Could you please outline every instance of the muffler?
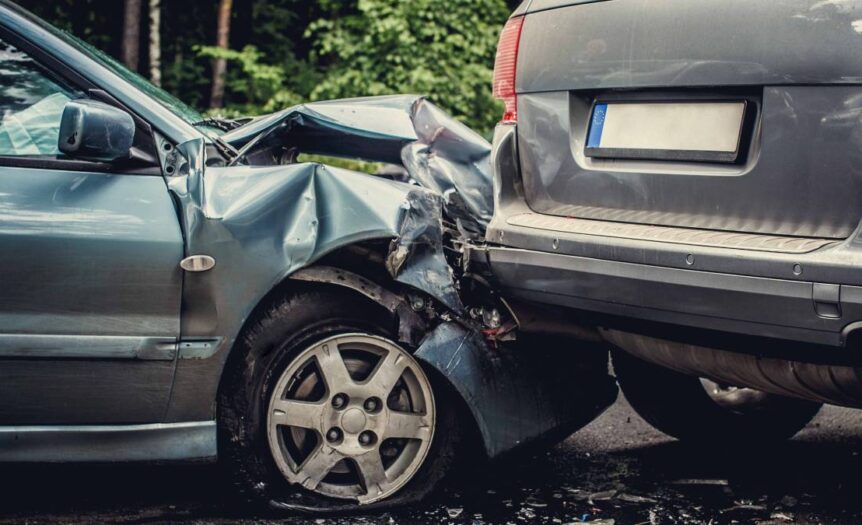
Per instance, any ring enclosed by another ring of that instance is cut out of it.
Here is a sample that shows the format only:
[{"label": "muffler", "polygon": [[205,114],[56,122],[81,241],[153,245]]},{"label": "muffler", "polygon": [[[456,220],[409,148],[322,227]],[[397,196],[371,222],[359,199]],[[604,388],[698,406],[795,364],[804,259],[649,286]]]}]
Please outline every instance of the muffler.
[{"label": "muffler", "polygon": [[798,362],[710,348],[672,341],[611,329],[600,329],[600,333],[605,340],[620,349],[648,362],[686,374],[705,378],[727,385],[752,388],[774,394],[857,408],[862,408],[862,376],[858,367]]}]

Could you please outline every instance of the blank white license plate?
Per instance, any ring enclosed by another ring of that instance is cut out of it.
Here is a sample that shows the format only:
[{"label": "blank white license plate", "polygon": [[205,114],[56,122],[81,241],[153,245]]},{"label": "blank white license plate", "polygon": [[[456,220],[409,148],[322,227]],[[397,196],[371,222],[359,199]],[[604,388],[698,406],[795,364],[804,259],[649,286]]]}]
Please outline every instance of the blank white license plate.
[{"label": "blank white license plate", "polygon": [[597,103],[594,107],[585,151],[587,156],[607,158],[735,162],[738,157],[747,102],[741,101],[724,102],[652,102],[646,103],[624,102]]}]

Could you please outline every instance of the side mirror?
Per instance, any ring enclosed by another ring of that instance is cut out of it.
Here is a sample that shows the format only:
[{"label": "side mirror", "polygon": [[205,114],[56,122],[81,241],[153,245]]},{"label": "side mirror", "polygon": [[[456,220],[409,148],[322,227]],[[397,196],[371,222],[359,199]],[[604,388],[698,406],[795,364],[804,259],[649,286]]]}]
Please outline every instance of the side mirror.
[{"label": "side mirror", "polygon": [[64,154],[76,159],[104,162],[113,162],[129,158],[135,132],[135,124],[131,115],[117,108],[97,101],[83,99],[70,101],[65,105],[61,120],[58,142],[59,150]]}]

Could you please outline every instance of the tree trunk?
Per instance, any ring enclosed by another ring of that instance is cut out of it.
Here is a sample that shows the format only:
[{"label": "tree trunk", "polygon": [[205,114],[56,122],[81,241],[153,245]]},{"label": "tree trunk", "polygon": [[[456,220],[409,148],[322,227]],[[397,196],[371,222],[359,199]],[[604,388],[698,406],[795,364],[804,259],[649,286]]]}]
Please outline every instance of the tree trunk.
[{"label": "tree trunk", "polygon": [[122,55],[123,61],[128,68],[137,71],[139,64],[141,0],[124,0],[124,14],[122,44]]},{"label": "tree trunk", "polygon": [[161,86],[161,45],[160,30],[161,0],[149,0],[149,66],[150,80],[157,86]]},{"label": "tree trunk", "polygon": [[[210,105],[211,108],[221,108],[223,105],[227,64],[225,58],[216,58],[213,63],[213,78]],[[230,22],[232,5],[232,0],[220,0],[218,10],[217,33],[217,46],[223,49],[228,49],[229,43]]]}]

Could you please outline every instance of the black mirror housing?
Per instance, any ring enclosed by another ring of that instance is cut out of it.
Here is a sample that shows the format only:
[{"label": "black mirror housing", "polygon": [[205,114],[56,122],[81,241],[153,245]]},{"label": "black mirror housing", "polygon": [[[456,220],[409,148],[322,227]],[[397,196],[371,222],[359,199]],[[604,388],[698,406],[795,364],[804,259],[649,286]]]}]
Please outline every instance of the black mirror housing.
[{"label": "black mirror housing", "polygon": [[60,125],[58,144],[59,150],[67,156],[78,159],[101,162],[114,162],[128,159],[135,135],[135,124],[132,116],[120,109],[97,101],[82,99],[69,101],[64,109]]}]

